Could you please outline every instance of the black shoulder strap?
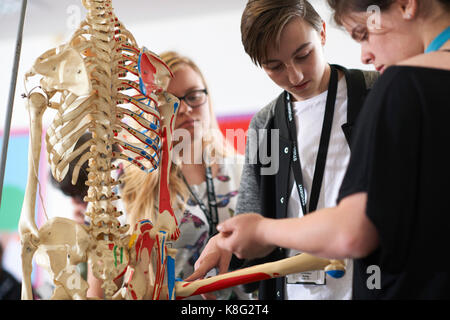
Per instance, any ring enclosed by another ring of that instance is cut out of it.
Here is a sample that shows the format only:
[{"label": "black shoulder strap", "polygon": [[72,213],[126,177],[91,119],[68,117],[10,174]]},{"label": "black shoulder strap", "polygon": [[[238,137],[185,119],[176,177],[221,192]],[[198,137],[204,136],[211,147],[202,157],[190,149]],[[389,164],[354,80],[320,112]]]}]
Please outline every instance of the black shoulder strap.
[{"label": "black shoulder strap", "polygon": [[287,139],[290,139],[289,131],[287,126],[286,109],[286,100],[287,92],[283,91],[278,97],[275,108],[274,115],[274,128],[280,130],[280,136]]},{"label": "black shoulder strap", "polygon": [[367,95],[368,91],[366,87],[366,83],[364,75],[362,71],[354,69],[349,71],[349,75],[347,83],[350,85],[348,89],[349,93],[349,98],[347,116],[347,121],[352,124],[355,122],[358,115],[364,104],[364,101]]},{"label": "black shoulder strap", "polygon": [[364,103],[364,100],[368,92],[366,85],[364,74],[361,70],[355,69],[347,69],[344,67],[338,65],[334,65],[344,73],[346,78],[348,95],[347,116],[347,123],[351,125],[355,122],[358,115]]}]

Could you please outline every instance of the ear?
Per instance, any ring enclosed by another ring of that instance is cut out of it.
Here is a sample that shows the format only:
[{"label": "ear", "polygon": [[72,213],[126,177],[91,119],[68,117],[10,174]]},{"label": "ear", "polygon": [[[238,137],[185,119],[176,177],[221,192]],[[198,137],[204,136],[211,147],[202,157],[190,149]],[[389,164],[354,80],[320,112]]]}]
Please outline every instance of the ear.
[{"label": "ear", "polygon": [[399,8],[400,8],[402,17],[406,20],[411,20],[417,17],[418,13],[419,5],[419,1],[417,0],[398,0]]},{"label": "ear", "polygon": [[320,33],[321,40],[322,46],[325,46],[326,42],[326,25],[325,21],[322,21],[322,29]]}]

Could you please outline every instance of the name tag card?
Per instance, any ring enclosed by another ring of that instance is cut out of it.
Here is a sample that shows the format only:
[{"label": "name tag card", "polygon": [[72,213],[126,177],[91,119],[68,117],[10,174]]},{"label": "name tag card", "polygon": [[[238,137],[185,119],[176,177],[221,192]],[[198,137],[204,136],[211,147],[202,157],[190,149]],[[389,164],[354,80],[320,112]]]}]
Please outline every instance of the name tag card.
[{"label": "name tag card", "polygon": [[300,273],[292,274],[286,276],[286,283],[289,284],[299,284],[303,285],[307,284],[314,285],[326,285],[326,279],[325,272],[321,270],[316,271],[304,272]]}]

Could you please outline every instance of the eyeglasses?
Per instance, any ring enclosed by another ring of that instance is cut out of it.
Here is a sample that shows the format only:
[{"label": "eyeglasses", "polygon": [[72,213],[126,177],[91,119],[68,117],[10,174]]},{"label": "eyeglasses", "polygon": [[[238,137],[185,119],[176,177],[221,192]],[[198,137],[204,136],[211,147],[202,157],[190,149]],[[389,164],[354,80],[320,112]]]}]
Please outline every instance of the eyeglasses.
[{"label": "eyeglasses", "polygon": [[192,108],[197,108],[201,106],[206,103],[207,95],[208,94],[206,89],[201,89],[203,90],[194,90],[186,94],[185,96],[181,97],[177,97],[180,101],[180,103],[183,99],[185,103]]}]

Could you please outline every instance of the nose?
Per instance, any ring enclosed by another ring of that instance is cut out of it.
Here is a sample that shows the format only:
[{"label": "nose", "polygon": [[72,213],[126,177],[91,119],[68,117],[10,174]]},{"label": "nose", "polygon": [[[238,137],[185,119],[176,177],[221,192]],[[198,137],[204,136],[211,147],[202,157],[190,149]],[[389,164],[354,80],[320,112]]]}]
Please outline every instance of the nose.
[{"label": "nose", "polygon": [[289,82],[293,85],[298,85],[303,79],[304,78],[301,69],[292,64],[293,65],[288,65],[286,68],[288,75]]},{"label": "nose", "polygon": [[184,99],[182,101],[180,98],[180,104],[178,113],[180,114],[181,113],[186,113],[192,110],[192,108],[186,103]]},{"label": "nose", "polygon": [[361,59],[362,63],[367,64],[373,64],[375,61],[375,57],[374,55],[366,46],[362,45],[361,48]]}]

